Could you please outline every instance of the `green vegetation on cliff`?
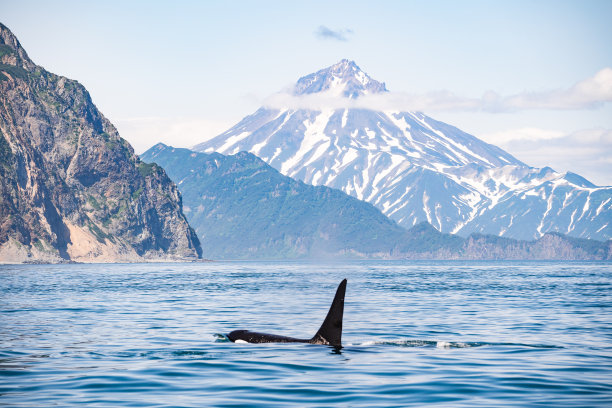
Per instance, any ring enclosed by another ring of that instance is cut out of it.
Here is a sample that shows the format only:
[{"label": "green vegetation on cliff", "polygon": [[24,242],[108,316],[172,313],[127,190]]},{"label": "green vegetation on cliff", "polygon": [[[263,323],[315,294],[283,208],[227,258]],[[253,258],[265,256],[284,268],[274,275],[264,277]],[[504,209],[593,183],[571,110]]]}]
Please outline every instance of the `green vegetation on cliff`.
[{"label": "green vegetation on cliff", "polygon": [[199,241],[182,213],[180,193],[161,168],[140,162],[130,145],[120,137],[113,125],[98,111],[86,89],[76,81],[50,73],[33,63],[10,31],[0,23],[0,261],[56,262],[69,261],[131,261],[157,259],[197,259],[201,253]]}]

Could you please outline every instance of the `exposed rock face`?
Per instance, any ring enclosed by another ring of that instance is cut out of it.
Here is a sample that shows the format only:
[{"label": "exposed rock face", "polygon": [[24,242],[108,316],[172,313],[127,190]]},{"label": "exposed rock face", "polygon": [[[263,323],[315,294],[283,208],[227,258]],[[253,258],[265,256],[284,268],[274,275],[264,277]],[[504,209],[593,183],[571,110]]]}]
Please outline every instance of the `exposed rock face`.
[{"label": "exposed rock face", "polygon": [[48,72],[31,61],[13,34],[0,23],[0,262],[54,262],[71,261],[94,262],[198,259],[201,255],[200,243],[182,212],[181,196],[178,190],[160,167],[141,162],[129,144],[121,138],[112,124],[97,110],[85,88],[77,82]]}]

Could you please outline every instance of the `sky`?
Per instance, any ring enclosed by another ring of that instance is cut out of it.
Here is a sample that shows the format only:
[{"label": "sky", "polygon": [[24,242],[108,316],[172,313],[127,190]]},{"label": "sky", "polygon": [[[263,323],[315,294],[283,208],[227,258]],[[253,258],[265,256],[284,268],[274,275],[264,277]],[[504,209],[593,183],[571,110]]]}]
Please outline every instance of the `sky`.
[{"label": "sky", "polygon": [[95,104],[140,154],[159,141],[178,147],[191,147],[224,131],[303,76],[347,58],[354,61],[373,78],[386,83],[395,104],[403,108],[417,108],[437,120],[441,120],[500,147],[531,166],[578,173],[598,185],[612,185],[612,23],[612,1],[360,1],[318,1],[298,2],[276,1],[55,1],[0,0],[0,21],[11,29],[34,62],[52,72],[77,80],[87,87]]}]

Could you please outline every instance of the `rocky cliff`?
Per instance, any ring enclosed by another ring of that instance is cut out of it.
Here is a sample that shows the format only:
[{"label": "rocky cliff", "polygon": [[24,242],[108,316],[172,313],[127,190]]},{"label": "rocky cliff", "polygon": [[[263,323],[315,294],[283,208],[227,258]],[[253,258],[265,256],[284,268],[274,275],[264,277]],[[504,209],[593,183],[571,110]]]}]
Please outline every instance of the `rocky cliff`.
[{"label": "rocky cliff", "polygon": [[200,242],[183,214],[181,196],[177,188],[160,167],[140,161],[129,144],[121,138],[112,124],[98,111],[85,88],[77,82],[48,72],[31,61],[13,34],[0,23],[0,262],[59,262],[70,261],[95,262],[196,259],[201,256]]}]

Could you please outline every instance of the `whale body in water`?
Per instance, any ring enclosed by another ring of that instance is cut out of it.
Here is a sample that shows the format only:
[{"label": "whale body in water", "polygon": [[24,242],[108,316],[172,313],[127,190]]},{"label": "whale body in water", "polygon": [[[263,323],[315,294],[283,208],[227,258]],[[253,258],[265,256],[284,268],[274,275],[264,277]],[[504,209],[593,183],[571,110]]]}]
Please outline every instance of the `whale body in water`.
[{"label": "whale body in water", "polygon": [[332,304],[324,321],[317,333],[311,339],[301,339],[272,334],[262,333],[245,330],[234,330],[226,336],[233,342],[262,343],[305,343],[327,345],[340,348],[341,344],[342,329],[344,302],[347,280],[345,279],[339,284],[334,298]]}]

